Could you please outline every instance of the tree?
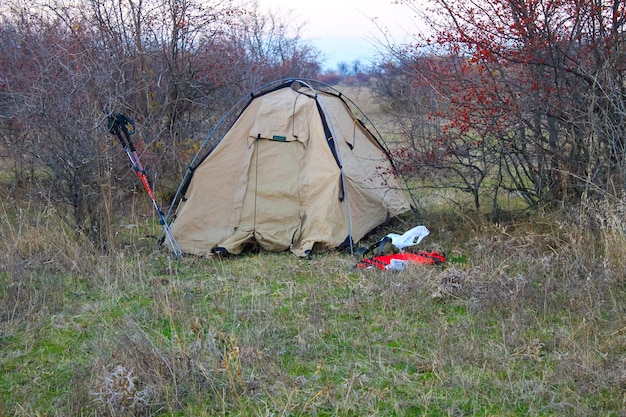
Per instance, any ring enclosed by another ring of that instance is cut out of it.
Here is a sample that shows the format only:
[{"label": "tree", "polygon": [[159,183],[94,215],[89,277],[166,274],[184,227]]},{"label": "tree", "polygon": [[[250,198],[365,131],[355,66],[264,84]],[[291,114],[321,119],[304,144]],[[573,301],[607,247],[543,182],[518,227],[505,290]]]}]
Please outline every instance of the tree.
[{"label": "tree", "polygon": [[623,138],[625,133],[624,33],[625,3],[619,0],[583,2],[572,0],[473,0],[467,1],[431,0],[429,10],[420,10],[416,2],[404,1],[405,5],[420,13],[433,30],[432,35],[416,37],[413,45],[390,48],[389,55],[397,64],[411,91],[416,92],[429,88],[436,99],[429,114],[443,127],[438,139],[442,151],[437,162],[459,167],[456,177],[481,163],[486,174],[495,176],[497,180],[489,182],[495,210],[499,191],[510,191],[522,195],[531,206],[546,203],[574,201],[589,193],[602,194],[612,189],[625,190],[625,166]]}]

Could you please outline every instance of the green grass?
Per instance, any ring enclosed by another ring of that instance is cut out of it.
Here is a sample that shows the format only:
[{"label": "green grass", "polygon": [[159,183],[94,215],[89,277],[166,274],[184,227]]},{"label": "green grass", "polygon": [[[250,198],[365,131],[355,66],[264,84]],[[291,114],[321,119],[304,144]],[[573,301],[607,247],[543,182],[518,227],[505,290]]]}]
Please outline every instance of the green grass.
[{"label": "green grass", "polygon": [[153,251],[154,242],[132,234],[153,226],[150,219],[125,232],[123,249],[102,255],[61,227],[53,214],[5,208],[0,214],[4,265],[0,279],[0,415],[37,415],[286,416],[620,416],[625,412],[626,361],[625,281],[623,277],[626,250],[620,232],[609,228],[593,234],[575,227],[577,219],[543,216],[506,225],[475,224],[443,215],[424,219],[431,232],[420,248],[446,250],[451,261],[442,266],[416,266],[400,273],[354,270],[355,257],[333,251],[302,260],[288,253],[248,254],[226,260],[188,257],[177,263],[166,252]]}]

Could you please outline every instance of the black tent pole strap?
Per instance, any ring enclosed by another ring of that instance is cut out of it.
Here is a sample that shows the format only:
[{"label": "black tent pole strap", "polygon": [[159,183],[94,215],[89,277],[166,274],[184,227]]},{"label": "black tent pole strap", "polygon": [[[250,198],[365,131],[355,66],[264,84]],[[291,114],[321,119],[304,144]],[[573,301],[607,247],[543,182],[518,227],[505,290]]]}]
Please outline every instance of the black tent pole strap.
[{"label": "black tent pole strap", "polygon": [[[166,221],[165,217],[156,200],[153,192],[149,184],[148,179],[142,166],[135,148],[129,136],[135,133],[135,124],[133,120],[119,113],[113,114],[107,112],[108,124],[108,128],[109,132],[117,137],[129,158],[136,173],[151,199],[172,250],[177,259],[181,257],[183,253]],[[128,126],[133,128],[129,131]]]}]

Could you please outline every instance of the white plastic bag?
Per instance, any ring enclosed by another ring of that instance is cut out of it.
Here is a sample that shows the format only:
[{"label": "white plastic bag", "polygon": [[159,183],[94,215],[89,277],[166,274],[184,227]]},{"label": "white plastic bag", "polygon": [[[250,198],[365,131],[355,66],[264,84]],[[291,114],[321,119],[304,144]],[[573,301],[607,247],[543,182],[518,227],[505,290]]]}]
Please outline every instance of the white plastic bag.
[{"label": "white plastic bag", "polygon": [[429,230],[425,226],[421,225],[409,230],[401,235],[392,233],[385,235],[391,239],[393,245],[397,248],[401,250],[407,247],[419,244],[423,238],[429,235]]}]

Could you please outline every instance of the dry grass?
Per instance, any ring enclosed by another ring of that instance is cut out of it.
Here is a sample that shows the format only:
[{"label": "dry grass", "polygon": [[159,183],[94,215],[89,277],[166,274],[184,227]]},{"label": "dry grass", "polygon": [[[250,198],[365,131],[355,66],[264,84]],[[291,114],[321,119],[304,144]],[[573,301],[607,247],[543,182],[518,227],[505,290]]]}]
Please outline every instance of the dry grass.
[{"label": "dry grass", "polygon": [[[618,416],[625,414],[626,354],[625,286],[626,248],[621,204],[597,204],[573,214],[538,214],[531,219],[498,226],[443,216],[424,220],[433,233],[423,241],[422,248],[445,250],[452,261],[440,267],[416,266],[400,273],[353,270],[356,259],[344,253],[318,254],[308,261],[289,254],[250,254],[227,260],[188,258],[178,263],[141,238],[139,230],[152,226],[137,219],[131,247],[103,255],[84,242],[77,243],[72,231],[65,229],[52,209],[14,206],[6,201],[0,207],[0,228],[4,264],[0,276],[0,402],[3,415],[197,415],[388,415]],[[412,223],[410,217],[396,227]]]}]

